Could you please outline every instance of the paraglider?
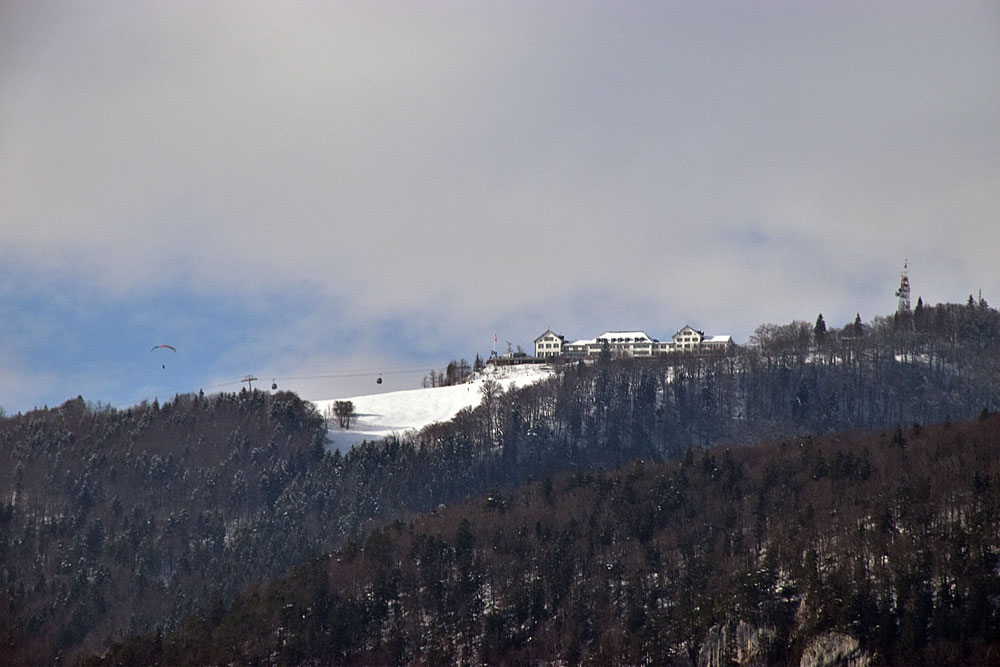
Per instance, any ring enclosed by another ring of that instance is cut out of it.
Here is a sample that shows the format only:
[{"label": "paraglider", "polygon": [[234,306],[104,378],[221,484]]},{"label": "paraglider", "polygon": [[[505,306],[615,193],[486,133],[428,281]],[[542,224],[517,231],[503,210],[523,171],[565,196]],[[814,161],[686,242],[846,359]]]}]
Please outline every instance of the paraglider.
[{"label": "paraglider", "polygon": [[[158,349],[163,348],[171,350],[176,354],[177,350],[172,345],[162,344],[160,345],[156,345],[152,347],[151,352],[155,352]],[[165,370],[165,363],[162,363],[161,366]]]}]

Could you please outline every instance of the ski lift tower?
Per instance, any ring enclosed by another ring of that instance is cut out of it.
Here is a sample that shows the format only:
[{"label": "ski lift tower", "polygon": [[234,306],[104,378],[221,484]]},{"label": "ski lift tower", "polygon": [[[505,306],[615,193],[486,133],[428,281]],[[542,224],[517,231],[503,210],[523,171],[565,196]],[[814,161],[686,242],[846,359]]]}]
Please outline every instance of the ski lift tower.
[{"label": "ski lift tower", "polygon": [[910,297],[910,286],[908,276],[908,259],[904,263],[904,268],[901,274],[901,280],[899,289],[894,293],[899,299],[897,312],[901,314],[905,313],[907,314],[911,312]]}]

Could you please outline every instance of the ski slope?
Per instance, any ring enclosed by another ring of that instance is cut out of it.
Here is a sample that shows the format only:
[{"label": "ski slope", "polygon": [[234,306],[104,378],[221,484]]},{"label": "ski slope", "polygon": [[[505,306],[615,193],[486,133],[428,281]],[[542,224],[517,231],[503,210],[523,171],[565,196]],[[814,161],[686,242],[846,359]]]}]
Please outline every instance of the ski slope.
[{"label": "ski slope", "polygon": [[432,423],[449,421],[463,408],[477,406],[482,400],[481,388],[487,379],[496,380],[505,390],[515,386],[525,386],[550,377],[554,371],[548,366],[527,365],[496,368],[489,366],[482,373],[476,374],[467,382],[451,386],[408,390],[313,401],[320,413],[326,415],[336,400],[347,400],[353,403],[357,415],[347,430],[340,428],[335,417],[329,420],[328,449],[344,452],[364,441],[378,440],[391,434],[420,429]]}]

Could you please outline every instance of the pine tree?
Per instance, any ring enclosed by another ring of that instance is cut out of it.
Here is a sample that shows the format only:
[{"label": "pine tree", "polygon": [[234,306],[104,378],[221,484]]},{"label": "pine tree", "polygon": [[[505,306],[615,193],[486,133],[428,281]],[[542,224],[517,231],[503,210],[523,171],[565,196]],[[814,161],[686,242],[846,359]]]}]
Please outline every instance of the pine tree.
[{"label": "pine tree", "polygon": [[926,325],[926,318],[927,314],[924,306],[922,302],[922,298],[918,297],[915,309],[914,308],[913,318],[914,328],[919,332],[923,332]]},{"label": "pine tree", "polygon": [[813,331],[815,344],[822,345],[825,341],[827,332],[827,328],[822,313],[820,313],[817,318]]},{"label": "pine tree", "polygon": [[611,361],[612,357],[611,349],[609,341],[606,339],[601,339],[601,350],[598,357],[598,361],[600,365],[605,366]]}]

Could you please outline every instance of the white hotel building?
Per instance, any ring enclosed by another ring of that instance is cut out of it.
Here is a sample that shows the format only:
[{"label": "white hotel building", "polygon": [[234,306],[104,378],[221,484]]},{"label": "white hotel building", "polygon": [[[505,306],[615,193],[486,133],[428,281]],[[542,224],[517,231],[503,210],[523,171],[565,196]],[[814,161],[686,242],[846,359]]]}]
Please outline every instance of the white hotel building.
[{"label": "white hotel building", "polygon": [[566,342],[564,337],[548,330],[534,340],[535,357],[541,359],[559,357],[576,358],[591,357],[599,355],[606,341],[613,357],[647,357],[676,352],[727,352],[735,346],[730,335],[721,335],[706,337],[704,333],[690,326],[686,326],[673,335],[670,341],[661,341],[649,337],[644,331],[608,331],[593,339],[589,339]]}]

